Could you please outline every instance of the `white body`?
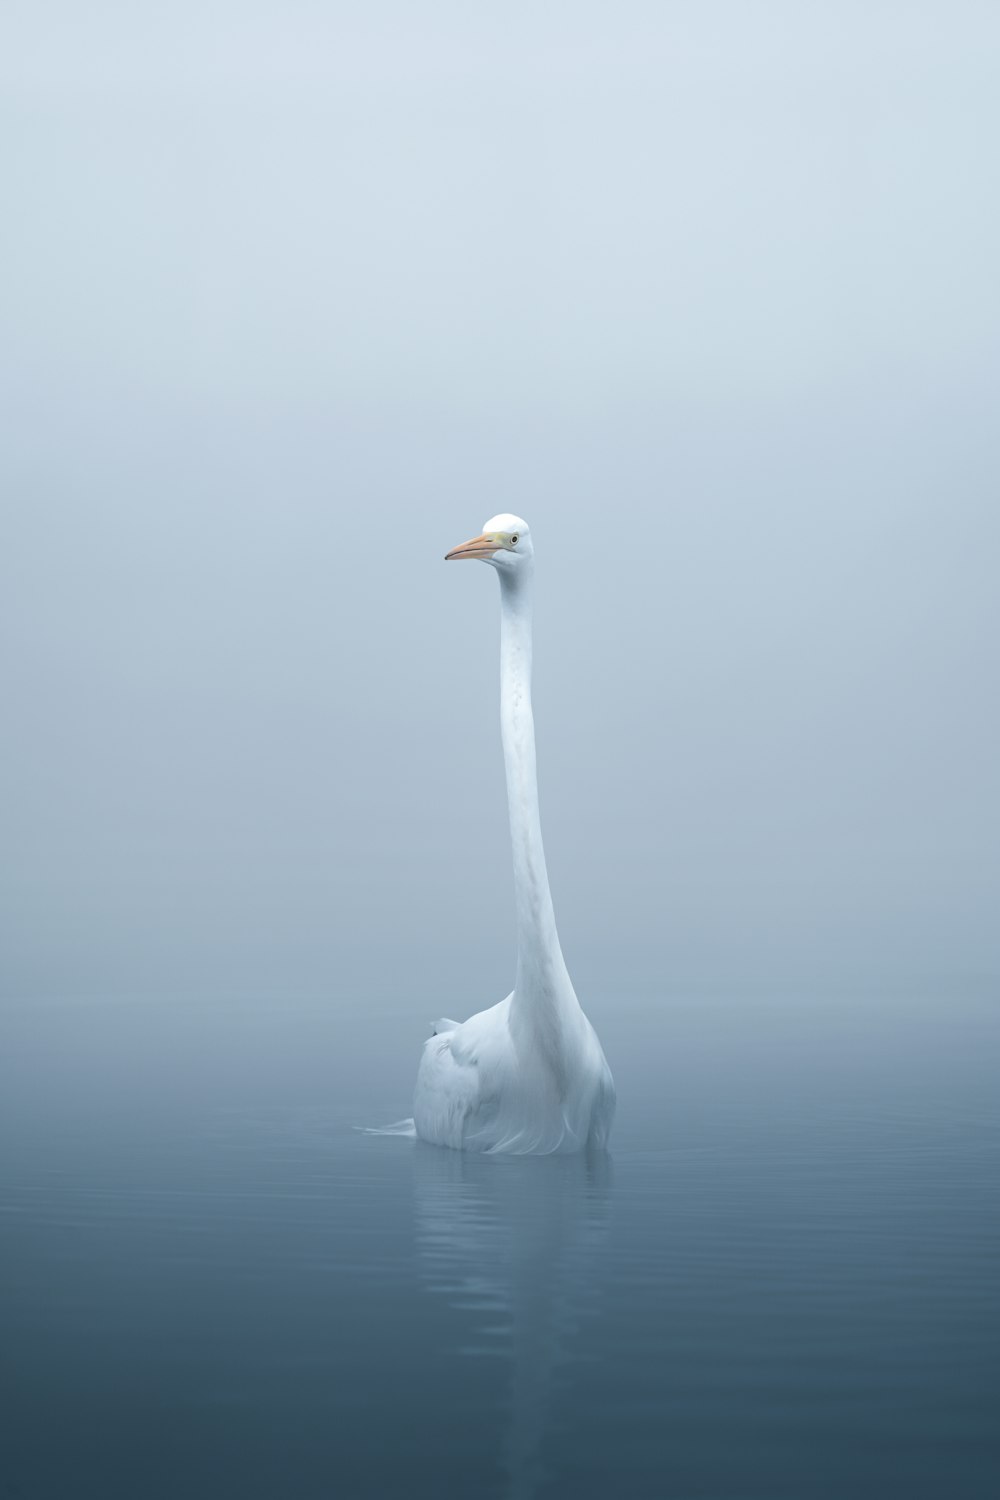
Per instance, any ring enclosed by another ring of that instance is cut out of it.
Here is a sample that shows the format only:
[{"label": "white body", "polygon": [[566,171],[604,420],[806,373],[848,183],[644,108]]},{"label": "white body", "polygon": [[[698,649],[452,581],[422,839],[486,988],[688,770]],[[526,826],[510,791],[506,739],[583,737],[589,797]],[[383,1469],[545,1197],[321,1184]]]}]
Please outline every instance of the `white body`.
[{"label": "white body", "polygon": [[497,517],[484,530],[506,522],[521,550],[510,562],[498,553],[502,603],[501,654],[501,718],[514,867],[518,953],[515,989],[506,999],[460,1024],[443,1019],[426,1044],[418,1072],[414,1105],[415,1134],[429,1142],[458,1149],[497,1153],[548,1153],[606,1146],[616,1105],[613,1081],[599,1041],[577,1000],[560,948],[546,871],[539,818],[531,696],[531,600],[534,564],[526,526],[516,517]]}]

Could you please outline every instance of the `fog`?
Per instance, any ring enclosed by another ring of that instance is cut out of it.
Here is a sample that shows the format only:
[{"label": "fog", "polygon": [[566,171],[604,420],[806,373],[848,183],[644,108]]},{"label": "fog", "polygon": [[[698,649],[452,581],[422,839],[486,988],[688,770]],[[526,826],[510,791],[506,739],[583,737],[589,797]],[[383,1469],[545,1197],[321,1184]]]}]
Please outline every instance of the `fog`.
[{"label": "fog", "polygon": [[498,713],[498,589],[487,567],[444,565],[443,554],[499,510],[527,518],[537,554],[535,700],[543,826],[562,943],[583,1001],[624,988],[977,982],[996,975],[1000,815],[998,503],[1000,13],[990,4],[277,4],[8,4],[0,28],[5,244],[0,313],[3,666],[2,993],[9,998],[323,996],[345,1013],[390,995],[431,1016],[446,992],[477,1008],[503,996],[513,976],[513,915]]}]

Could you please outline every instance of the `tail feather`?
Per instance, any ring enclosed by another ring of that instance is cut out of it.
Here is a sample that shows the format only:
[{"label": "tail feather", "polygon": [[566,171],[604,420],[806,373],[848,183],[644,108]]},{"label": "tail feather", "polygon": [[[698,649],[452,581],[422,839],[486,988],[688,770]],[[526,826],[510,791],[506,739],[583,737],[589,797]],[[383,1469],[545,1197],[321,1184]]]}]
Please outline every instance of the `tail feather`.
[{"label": "tail feather", "polygon": [[407,1118],[382,1127],[356,1126],[352,1127],[358,1132],[377,1136],[391,1136],[411,1138],[417,1137],[413,1118]]}]

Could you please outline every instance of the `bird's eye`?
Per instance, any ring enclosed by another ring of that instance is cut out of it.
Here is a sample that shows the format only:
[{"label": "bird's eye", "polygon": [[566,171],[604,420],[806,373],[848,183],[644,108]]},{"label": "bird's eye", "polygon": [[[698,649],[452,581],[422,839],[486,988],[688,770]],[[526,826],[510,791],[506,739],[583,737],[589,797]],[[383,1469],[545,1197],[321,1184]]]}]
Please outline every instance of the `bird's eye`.
[{"label": "bird's eye", "polygon": [[518,540],[517,534],[513,534],[511,538],[511,545],[516,545]]}]

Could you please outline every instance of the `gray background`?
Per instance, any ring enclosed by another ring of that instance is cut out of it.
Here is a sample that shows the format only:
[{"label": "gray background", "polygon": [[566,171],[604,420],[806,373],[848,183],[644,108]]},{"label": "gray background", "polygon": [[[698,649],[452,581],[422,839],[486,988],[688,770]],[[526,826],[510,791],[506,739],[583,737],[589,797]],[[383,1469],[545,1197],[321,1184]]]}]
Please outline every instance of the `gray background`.
[{"label": "gray background", "polygon": [[1000,318],[997,165],[1000,16],[994,4],[305,4],[56,5],[7,3],[0,26],[4,208],[2,300],[2,992],[9,997],[325,996],[342,1009],[410,993],[420,1017],[442,992],[487,1005],[506,993],[513,970],[510,880],[497,714],[497,587],[485,567],[443,565],[443,552],[501,509],[527,517],[537,549],[536,700],[543,820],[562,940],[582,998],[644,988],[838,983],[847,976],[959,985],[997,974],[998,813],[996,404]]}]

